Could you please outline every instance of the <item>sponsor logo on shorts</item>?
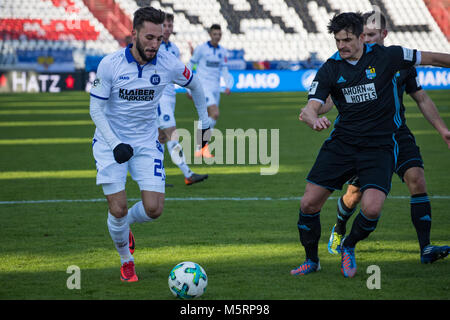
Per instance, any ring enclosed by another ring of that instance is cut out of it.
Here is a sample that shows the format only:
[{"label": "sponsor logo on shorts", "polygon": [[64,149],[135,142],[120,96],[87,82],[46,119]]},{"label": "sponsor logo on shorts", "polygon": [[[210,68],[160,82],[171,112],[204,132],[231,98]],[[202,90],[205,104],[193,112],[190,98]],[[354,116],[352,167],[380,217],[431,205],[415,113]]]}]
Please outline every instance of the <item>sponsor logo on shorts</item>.
[{"label": "sponsor logo on shorts", "polygon": [[377,99],[377,95],[374,83],[368,83],[370,84],[360,85],[356,86],[347,88],[342,88],[343,95],[344,95],[347,103],[360,103]]}]

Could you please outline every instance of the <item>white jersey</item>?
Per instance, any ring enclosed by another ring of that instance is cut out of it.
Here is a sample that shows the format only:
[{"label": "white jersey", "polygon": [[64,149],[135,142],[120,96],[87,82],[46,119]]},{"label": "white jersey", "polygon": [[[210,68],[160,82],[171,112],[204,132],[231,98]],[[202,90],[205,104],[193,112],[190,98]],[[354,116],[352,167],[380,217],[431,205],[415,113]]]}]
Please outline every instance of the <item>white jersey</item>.
[{"label": "white jersey", "polygon": [[226,65],[227,61],[227,53],[226,49],[219,45],[215,47],[211,45],[210,41],[207,42],[196,47],[188,65],[188,67],[192,69],[193,65],[197,64],[196,74],[201,81],[204,88],[212,88],[218,90],[220,89],[220,81],[221,73],[226,80],[229,76],[228,69]]},{"label": "white jersey", "polygon": [[[164,50],[173,54],[178,58],[180,58],[180,51],[178,47],[172,42],[165,43],[164,41],[163,41],[160,46],[160,50]],[[167,85],[163,93],[163,95],[168,96],[175,97],[176,93],[175,90],[175,86],[174,84],[171,84]]]},{"label": "white jersey", "polygon": [[[124,48],[103,58],[98,67],[97,76],[90,93],[93,97],[107,101],[104,113],[113,132],[121,142],[130,144],[131,146],[146,145],[153,143],[158,138],[157,105],[167,84],[175,83],[181,86],[186,86],[191,82],[193,74],[178,58],[171,53],[164,50],[158,50],[156,57],[142,66],[135,60],[130,50],[132,46],[131,44]],[[97,128],[94,138],[104,140]]]}]

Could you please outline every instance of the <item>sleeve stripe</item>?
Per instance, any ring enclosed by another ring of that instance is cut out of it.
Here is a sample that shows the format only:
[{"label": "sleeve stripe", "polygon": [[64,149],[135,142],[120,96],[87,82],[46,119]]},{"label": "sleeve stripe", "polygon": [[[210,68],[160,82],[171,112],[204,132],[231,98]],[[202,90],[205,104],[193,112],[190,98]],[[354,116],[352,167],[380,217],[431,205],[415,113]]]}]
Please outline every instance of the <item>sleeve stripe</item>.
[{"label": "sleeve stripe", "polygon": [[106,98],[95,95],[91,93],[90,94],[90,95],[96,98],[103,100],[107,100],[110,98]]},{"label": "sleeve stripe", "polygon": [[192,81],[194,74],[192,73],[191,77],[188,82],[184,85],[182,86],[184,87],[188,86],[191,81]]}]

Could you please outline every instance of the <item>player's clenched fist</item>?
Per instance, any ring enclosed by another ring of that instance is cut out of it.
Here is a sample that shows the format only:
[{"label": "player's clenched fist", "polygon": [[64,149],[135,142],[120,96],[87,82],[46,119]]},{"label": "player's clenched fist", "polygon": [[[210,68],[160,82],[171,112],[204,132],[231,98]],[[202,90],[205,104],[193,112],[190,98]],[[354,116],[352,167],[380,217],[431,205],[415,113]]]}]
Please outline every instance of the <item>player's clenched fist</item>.
[{"label": "player's clenched fist", "polygon": [[322,131],[320,130],[327,129],[329,126],[330,128],[331,123],[325,116],[324,117],[318,118],[314,121],[312,129],[318,131]]},{"label": "player's clenched fist", "polygon": [[121,143],[114,148],[113,152],[116,162],[120,163],[120,164],[125,162],[129,160],[133,155],[133,149],[129,144]]}]

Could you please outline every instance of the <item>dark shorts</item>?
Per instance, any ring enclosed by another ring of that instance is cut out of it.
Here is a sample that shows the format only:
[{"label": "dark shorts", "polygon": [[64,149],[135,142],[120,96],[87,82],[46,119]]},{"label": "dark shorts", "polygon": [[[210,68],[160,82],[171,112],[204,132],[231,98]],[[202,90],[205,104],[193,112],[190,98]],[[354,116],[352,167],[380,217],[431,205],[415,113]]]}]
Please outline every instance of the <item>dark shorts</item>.
[{"label": "dark shorts", "polygon": [[341,190],[343,185],[351,178],[356,175],[359,179],[360,186],[362,193],[365,189],[374,188],[384,192],[387,196],[391,187],[391,182],[395,161],[394,151],[390,145],[375,147],[364,147],[347,144],[338,138],[334,138],[325,141],[307,178],[308,182],[321,186],[331,191],[336,190]]},{"label": "dark shorts", "polygon": [[399,177],[403,180],[403,176],[408,169],[414,167],[419,167],[424,168],[424,165],[420,150],[416,143],[415,138],[407,126],[403,126],[395,133],[395,139],[398,145],[399,150],[396,167],[395,171]]}]

